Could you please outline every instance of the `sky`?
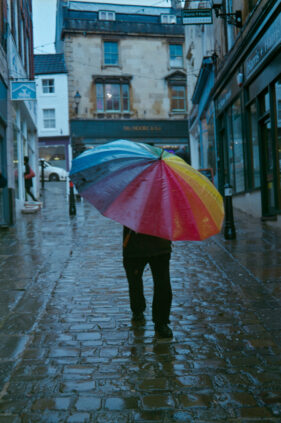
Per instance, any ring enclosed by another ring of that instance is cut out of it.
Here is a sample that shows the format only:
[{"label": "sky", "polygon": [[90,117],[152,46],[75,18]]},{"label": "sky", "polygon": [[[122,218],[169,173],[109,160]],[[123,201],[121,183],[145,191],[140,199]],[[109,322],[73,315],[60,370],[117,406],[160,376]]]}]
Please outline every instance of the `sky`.
[{"label": "sky", "polygon": [[[32,0],[33,16],[34,51],[34,54],[55,53],[54,45],[55,35],[56,0]],[[95,0],[96,3],[125,4],[131,5],[169,7],[170,5],[170,0],[106,0]],[[84,0],[83,1],[89,2],[92,0]]]}]

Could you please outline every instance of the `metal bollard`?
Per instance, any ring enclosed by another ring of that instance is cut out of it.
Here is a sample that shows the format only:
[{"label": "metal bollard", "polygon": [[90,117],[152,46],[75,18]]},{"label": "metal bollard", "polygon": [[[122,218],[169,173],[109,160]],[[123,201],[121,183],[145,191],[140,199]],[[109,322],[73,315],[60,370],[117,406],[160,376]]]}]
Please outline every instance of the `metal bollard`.
[{"label": "metal bollard", "polygon": [[76,207],[75,202],[74,189],[74,185],[70,180],[69,185],[69,190],[70,188],[69,197],[69,215],[76,215]]},{"label": "metal bollard", "polygon": [[225,219],[224,234],[224,238],[228,240],[232,240],[236,239],[236,234],[233,215],[232,198],[232,189],[231,185],[227,184],[225,184],[224,189],[225,213]]}]

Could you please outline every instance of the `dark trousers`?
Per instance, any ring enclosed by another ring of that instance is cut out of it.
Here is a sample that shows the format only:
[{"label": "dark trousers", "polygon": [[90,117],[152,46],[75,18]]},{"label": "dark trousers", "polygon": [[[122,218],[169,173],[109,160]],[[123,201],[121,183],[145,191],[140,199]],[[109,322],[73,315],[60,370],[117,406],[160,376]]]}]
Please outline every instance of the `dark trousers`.
[{"label": "dark trousers", "polygon": [[37,201],[35,197],[34,196],[31,191],[31,187],[25,187],[26,193],[25,198],[26,196],[26,200],[28,200],[28,195],[34,200],[32,201]]},{"label": "dark trousers", "polygon": [[142,277],[145,266],[149,264],[151,269],[154,285],[154,290],[152,308],[152,319],[154,323],[169,323],[169,319],[172,299],[172,293],[170,279],[169,263],[170,259],[170,254],[166,254],[162,255],[150,257],[132,258],[123,257],[123,262],[127,277],[129,286],[130,306],[133,313],[143,312],[146,307],[146,303],[143,288],[143,281]]}]

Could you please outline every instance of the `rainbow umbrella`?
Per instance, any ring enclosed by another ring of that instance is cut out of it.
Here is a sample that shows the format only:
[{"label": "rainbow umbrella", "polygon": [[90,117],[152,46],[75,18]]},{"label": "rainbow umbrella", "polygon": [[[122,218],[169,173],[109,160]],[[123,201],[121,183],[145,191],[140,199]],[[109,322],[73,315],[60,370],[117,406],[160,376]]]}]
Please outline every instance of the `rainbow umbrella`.
[{"label": "rainbow umbrella", "polygon": [[137,232],[172,240],[202,240],[220,232],[224,217],[223,199],[212,183],[204,176],[187,164],[184,160],[157,147],[125,140],[119,140],[102,145],[90,150],[86,151],[73,160],[70,178],[82,196],[92,204],[104,215],[124,225]]}]

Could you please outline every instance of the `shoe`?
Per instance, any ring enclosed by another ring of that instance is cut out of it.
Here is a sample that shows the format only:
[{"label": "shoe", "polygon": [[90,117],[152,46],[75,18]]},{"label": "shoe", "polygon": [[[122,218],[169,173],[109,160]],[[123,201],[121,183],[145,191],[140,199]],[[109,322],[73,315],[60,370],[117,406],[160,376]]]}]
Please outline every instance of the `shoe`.
[{"label": "shoe", "polygon": [[155,331],[156,335],[160,338],[173,338],[173,333],[169,326],[166,324],[155,324]]},{"label": "shoe", "polygon": [[144,314],[143,312],[138,312],[140,313],[133,313],[132,320],[132,322],[139,324],[143,324],[145,323],[145,319]]}]

